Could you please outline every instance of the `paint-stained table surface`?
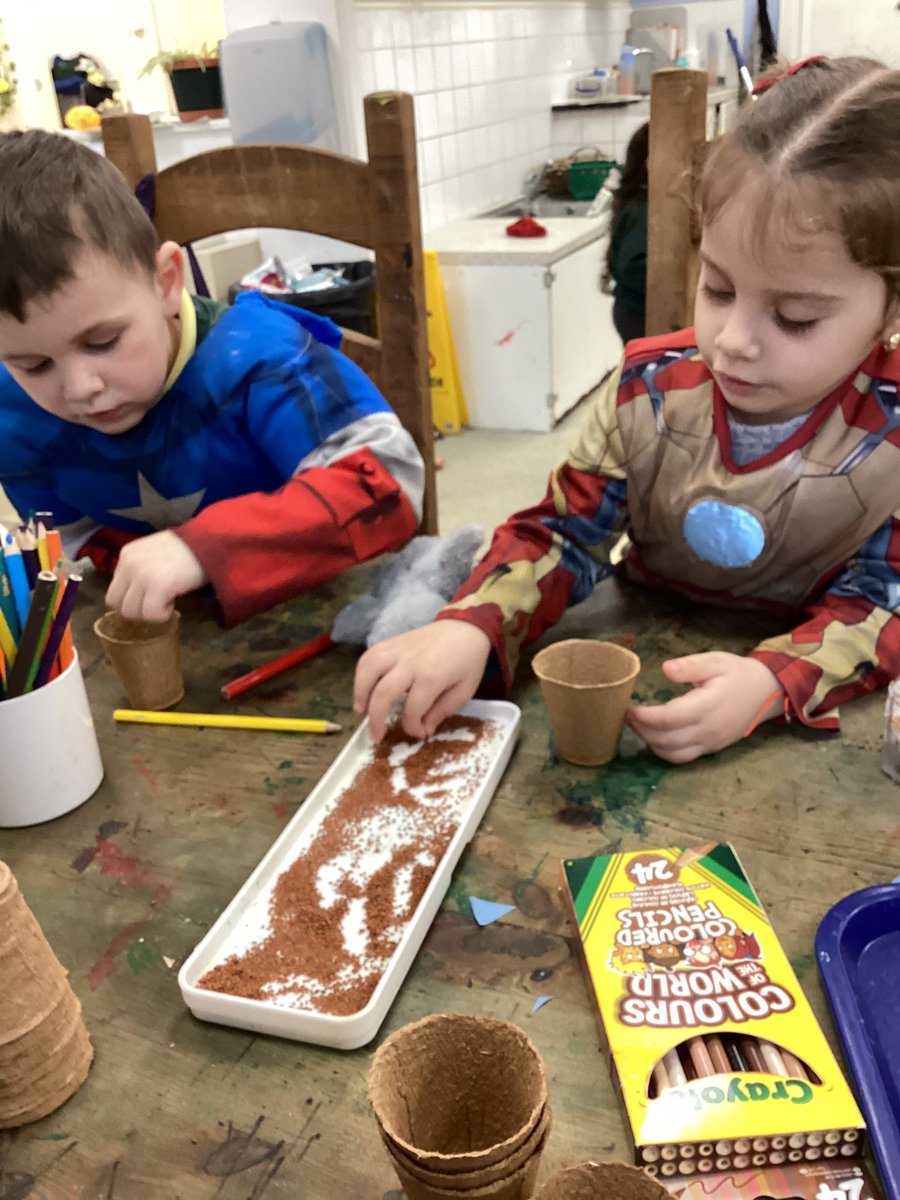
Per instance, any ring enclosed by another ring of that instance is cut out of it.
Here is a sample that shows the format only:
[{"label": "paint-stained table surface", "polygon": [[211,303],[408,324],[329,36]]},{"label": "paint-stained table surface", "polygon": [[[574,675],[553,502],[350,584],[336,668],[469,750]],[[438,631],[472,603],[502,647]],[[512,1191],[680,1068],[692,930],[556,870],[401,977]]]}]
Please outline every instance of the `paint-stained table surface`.
[{"label": "paint-stained table surface", "polygon": [[[111,713],[123,697],[90,629],[102,606],[102,589],[91,584],[77,617],[78,640],[106,769],[101,790],[78,810],[43,827],[0,831],[0,856],[9,863],[80,998],[97,1054],[88,1082],[60,1111],[33,1125],[0,1135],[0,1196],[5,1200],[344,1200],[348,1197],[400,1198],[366,1103],[365,1079],[372,1048],[341,1053],[198,1021],[184,1008],[176,980],[177,970],[312,788],[357,724],[348,704],[356,652],[340,647],[233,703],[237,712],[334,717],[344,731],[330,738],[113,725]],[[520,1022],[537,1043],[548,1065],[555,1119],[540,1178],[563,1163],[628,1156],[628,1146],[571,932],[558,892],[561,858],[625,849],[728,839],[735,844],[826,1030],[834,1037],[814,963],[813,936],[827,907],[849,892],[900,873],[900,792],[879,770],[882,696],[847,707],[839,738],[771,726],[730,750],[687,767],[669,768],[625,736],[623,757],[605,769],[577,768],[556,760],[536,685],[523,669],[515,695],[524,712],[519,746],[480,829],[461,860],[446,899],[378,1037],[435,1010],[486,1013]],[[692,610],[663,597],[609,583],[567,617],[551,636],[619,636],[640,653],[644,666],[637,691],[644,700],[668,696],[659,664],[667,657],[713,646],[741,651],[773,628],[757,618]],[[194,612],[184,616],[186,709],[224,709],[217,690],[227,680],[322,631],[364,579],[360,575],[225,633]],[[480,929],[468,910],[469,895],[514,903],[517,909],[501,921]],[[537,996],[553,1000],[531,1016]]]}]

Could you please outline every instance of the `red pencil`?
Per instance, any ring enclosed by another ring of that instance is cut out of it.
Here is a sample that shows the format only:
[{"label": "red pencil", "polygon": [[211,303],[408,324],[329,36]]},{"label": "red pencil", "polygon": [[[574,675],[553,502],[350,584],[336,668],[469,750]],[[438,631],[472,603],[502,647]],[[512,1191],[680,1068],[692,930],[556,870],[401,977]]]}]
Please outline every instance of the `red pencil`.
[{"label": "red pencil", "polygon": [[220,694],[226,699],[231,699],[307,660],[329,649],[335,644],[332,640],[330,634],[322,634],[289,652],[223,686]]}]

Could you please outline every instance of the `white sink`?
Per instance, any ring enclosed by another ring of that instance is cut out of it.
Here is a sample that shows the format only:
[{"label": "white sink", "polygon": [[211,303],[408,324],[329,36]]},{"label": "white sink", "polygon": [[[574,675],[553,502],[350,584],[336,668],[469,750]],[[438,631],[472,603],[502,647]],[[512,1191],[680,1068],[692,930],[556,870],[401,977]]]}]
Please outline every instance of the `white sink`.
[{"label": "white sink", "polygon": [[[559,199],[547,196],[539,196],[531,202],[521,199],[504,204],[479,215],[483,218],[508,218],[513,219],[528,215],[538,218],[585,217],[590,209],[596,204],[596,200]],[[598,212],[590,215],[600,215]],[[602,206],[600,212],[604,211]]]}]

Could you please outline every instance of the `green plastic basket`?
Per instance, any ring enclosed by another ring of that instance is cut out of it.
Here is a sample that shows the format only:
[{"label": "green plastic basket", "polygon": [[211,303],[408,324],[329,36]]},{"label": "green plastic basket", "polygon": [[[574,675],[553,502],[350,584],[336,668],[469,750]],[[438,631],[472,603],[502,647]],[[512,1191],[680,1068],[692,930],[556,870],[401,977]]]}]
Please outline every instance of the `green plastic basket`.
[{"label": "green plastic basket", "polygon": [[617,165],[613,160],[600,160],[586,161],[580,160],[571,162],[568,167],[568,184],[570,193],[573,198],[579,200],[591,200],[597,195],[612,168]]}]

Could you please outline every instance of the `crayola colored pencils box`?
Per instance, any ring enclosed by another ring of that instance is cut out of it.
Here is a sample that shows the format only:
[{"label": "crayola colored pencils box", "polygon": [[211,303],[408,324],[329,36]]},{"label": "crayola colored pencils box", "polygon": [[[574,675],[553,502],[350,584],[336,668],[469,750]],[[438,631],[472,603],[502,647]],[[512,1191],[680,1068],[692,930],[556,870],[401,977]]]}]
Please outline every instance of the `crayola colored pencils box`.
[{"label": "crayola colored pencils box", "polygon": [[687,849],[677,847],[563,861],[565,892],[569,900],[636,1149],[636,1161],[662,1177],[851,1157],[859,1153],[865,1123],[755,892],[729,844]]}]

